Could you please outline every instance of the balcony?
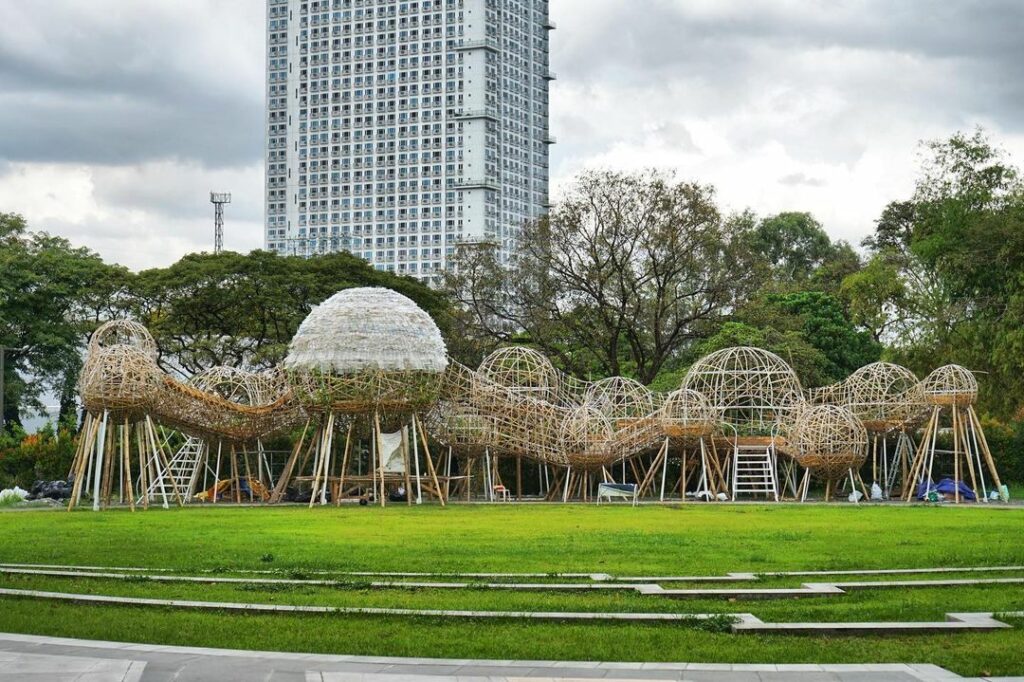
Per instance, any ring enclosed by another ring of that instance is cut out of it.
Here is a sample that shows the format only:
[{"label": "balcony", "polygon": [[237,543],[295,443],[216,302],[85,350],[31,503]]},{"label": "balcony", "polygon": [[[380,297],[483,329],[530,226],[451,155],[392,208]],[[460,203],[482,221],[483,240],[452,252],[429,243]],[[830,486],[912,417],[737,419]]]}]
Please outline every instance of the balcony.
[{"label": "balcony", "polygon": [[477,49],[486,49],[495,52],[499,52],[499,46],[496,40],[488,38],[487,39],[477,40],[466,40],[462,41],[458,44],[453,46],[454,51],[465,51]]}]

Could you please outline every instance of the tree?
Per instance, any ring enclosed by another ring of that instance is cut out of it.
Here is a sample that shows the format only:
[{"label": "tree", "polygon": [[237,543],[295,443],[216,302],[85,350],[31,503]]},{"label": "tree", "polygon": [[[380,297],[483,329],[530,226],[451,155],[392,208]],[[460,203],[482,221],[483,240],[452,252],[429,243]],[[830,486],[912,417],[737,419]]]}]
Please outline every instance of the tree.
[{"label": "tree", "polygon": [[1024,190],[1017,169],[1005,161],[1005,155],[979,130],[970,136],[959,133],[946,140],[926,143],[923,165],[912,198],[890,204],[880,217],[874,235],[864,243],[873,251],[871,274],[847,279],[843,286],[851,306],[866,311],[887,334],[897,356],[921,373],[946,362],[957,362],[988,373],[984,395],[985,404],[1000,415],[1010,415],[1021,405],[1019,377],[1024,373],[1024,225]]},{"label": "tree", "polygon": [[670,176],[653,171],[637,174],[594,172],[582,174],[550,216],[525,226],[520,234],[517,255],[508,268],[500,266],[494,254],[481,246],[462,250],[455,258],[456,270],[446,278],[446,287],[472,318],[466,327],[498,342],[520,332],[570,370],[583,375],[593,370],[605,375],[629,373],[649,383],[666,362],[694,343],[713,333],[724,310],[753,285],[750,269],[742,266],[736,222],[723,220],[715,204],[713,189],[695,183],[677,182]]},{"label": "tree", "polygon": [[45,392],[52,392],[60,400],[62,417],[67,417],[73,410],[75,386],[82,359],[81,350],[91,328],[90,318],[100,301],[111,296],[112,289],[120,289],[129,274],[122,268],[108,265],[88,249],[72,247],[66,240],[41,233],[31,233],[21,215],[0,213],[0,282],[0,346],[17,349],[7,353],[5,384],[5,420],[12,425],[20,425],[23,412],[42,410],[40,398]]},{"label": "tree", "polygon": [[860,261],[855,251],[845,242],[833,243],[821,224],[811,214],[804,212],[784,212],[763,219],[749,233],[746,246],[753,254],[757,254],[767,283],[778,289],[800,289],[812,285],[825,288],[830,291],[837,288],[843,277],[859,269]]},{"label": "tree", "polygon": [[133,283],[122,313],[143,322],[155,336],[160,352],[159,362],[164,368],[187,376],[216,365],[268,369],[284,359],[291,338],[312,307],[344,288],[356,286],[385,286],[411,297],[443,325],[450,322],[447,302],[442,294],[417,281],[378,271],[361,259],[344,252],[308,258],[280,256],[271,252],[257,251],[247,255],[232,253],[188,255],[169,267],[142,271]]}]

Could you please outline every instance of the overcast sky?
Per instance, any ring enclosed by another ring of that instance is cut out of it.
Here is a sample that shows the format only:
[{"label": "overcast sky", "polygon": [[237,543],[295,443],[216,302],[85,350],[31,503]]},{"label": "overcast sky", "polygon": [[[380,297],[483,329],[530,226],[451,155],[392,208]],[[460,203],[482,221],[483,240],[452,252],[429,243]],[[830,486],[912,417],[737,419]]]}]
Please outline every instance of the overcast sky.
[{"label": "overcast sky", "polygon": [[[729,210],[806,210],[815,213],[833,236],[859,242],[888,200],[905,197],[913,184],[919,141],[983,125],[1019,164],[1024,158],[1024,1],[1012,0],[938,2],[933,0],[551,0],[552,17],[559,26],[552,40],[552,69],[559,74],[552,91],[553,181],[556,190],[583,168],[665,168],[717,187],[722,204]],[[61,234],[133,269],[168,264],[188,252],[212,246],[211,189],[232,191],[235,202],[227,209],[226,248],[243,252],[262,245],[264,0],[0,0],[0,210],[24,213],[33,228]]]}]

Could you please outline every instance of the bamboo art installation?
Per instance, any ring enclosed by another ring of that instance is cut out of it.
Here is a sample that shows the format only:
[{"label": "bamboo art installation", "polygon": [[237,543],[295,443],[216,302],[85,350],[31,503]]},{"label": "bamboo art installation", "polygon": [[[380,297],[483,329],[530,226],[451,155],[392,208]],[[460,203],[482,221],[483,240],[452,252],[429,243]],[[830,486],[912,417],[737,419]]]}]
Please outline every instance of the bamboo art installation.
[{"label": "bamboo art installation", "polygon": [[826,482],[825,501],[829,501],[836,483],[839,479],[848,476],[853,489],[859,484],[866,498],[868,493],[857,472],[866,459],[868,438],[863,422],[849,409],[835,405],[807,406],[798,412],[790,437],[795,459],[806,470],[801,486],[801,499],[806,499],[810,476],[814,475]]},{"label": "bamboo art installation", "polygon": [[683,380],[683,387],[703,395],[724,421],[732,425],[742,434],[763,435],[790,421],[793,414],[805,400],[800,382],[795,372],[782,358],[766,350],[750,347],[732,347],[715,352],[697,361],[688,371]]},{"label": "bamboo art installation", "polygon": [[[742,493],[774,500],[789,493],[805,500],[812,477],[824,481],[827,500],[843,478],[868,494],[859,472],[870,448],[872,482],[881,481],[885,496],[900,483],[904,500],[931,492],[937,467],[949,462],[953,499],[987,498],[989,485],[1002,486],[975,409],[978,387],[973,374],[955,364],[937,369],[921,382],[907,369],[884,361],[865,366],[840,383],[804,392],[793,369],[781,357],[759,348],[737,347],[714,352],[691,365],[678,389],[664,395],[622,376],[586,382],[559,371],[543,353],[521,346],[496,349],[475,370],[449,360],[440,332],[428,314],[405,296],[383,288],[358,288],[341,291],[313,309],[300,326],[281,368],[262,372],[218,366],[180,382],[159,368],[157,345],[144,327],[128,320],[103,324],[91,338],[79,386],[86,414],[72,470],[74,485],[70,509],[90,494],[94,510],[122,502],[133,508],[157,500],[166,506],[198,500],[246,502],[292,500],[312,505],[346,500],[420,502],[425,495],[444,503],[482,491],[488,499],[507,495],[498,462],[515,460],[516,497],[523,496],[523,461],[537,473],[540,496],[550,500],[589,499],[600,482],[636,483],[640,497],[722,499]],[[267,437],[290,431],[298,437],[282,470],[274,472],[262,449]],[[176,455],[169,446],[176,431],[189,438]],[[924,422],[923,436],[916,447],[911,436]],[[949,430],[952,450],[937,446]],[[889,459],[888,438],[897,438],[893,458]]]},{"label": "bamboo art installation", "polygon": [[[872,484],[881,481],[882,497],[889,498],[892,490],[906,483],[915,448],[911,433],[928,411],[918,378],[908,369],[892,363],[875,362],[857,370],[843,382],[812,391],[812,397],[817,404],[834,404],[846,407],[863,422],[870,440]],[[897,441],[890,459],[889,442],[893,437]]]},{"label": "bamboo art installation", "polygon": [[[422,418],[438,401],[448,360],[442,336],[430,316],[407,297],[384,288],[355,288],[339,292],[315,308],[299,327],[283,366],[295,395],[309,416],[314,428],[307,431],[312,437],[307,446],[306,430],[296,445],[274,490],[273,501],[282,499],[291,484],[310,483],[309,505],[326,504],[329,497],[338,504],[349,494],[370,497],[384,506],[389,496],[402,488],[406,503],[412,504],[412,467],[416,467],[417,500],[425,487],[419,469],[420,447],[430,479],[426,489],[444,505],[445,497],[430,452]],[[370,444],[365,474],[362,468],[361,436],[367,436]],[[343,434],[340,449],[337,453],[336,436]],[[312,470],[305,469],[311,457]]]},{"label": "bamboo art installation", "polygon": [[[959,503],[962,499],[988,499],[988,489],[985,477],[985,468],[989,473],[993,491],[1002,496],[1002,485],[980,421],[974,408],[978,394],[977,380],[970,371],[958,365],[946,365],[935,370],[921,382],[921,392],[931,411],[908,479],[910,483],[904,497],[909,502],[914,496],[923,497],[936,488],[935,469],[939,457],[949,455],[951,470],[946,470],[947,477],[951,476],[954,501]],[[946,415],[952,438],[951,450],[937,448],[940,431]]]},{"label": "bamboo art installation", "polygon": [[[212,443],[217,451],[213,502],[225,488],[234,492],[236,502],[240,502],[245,489],[247,501],[266,498],[264,492],[271,482],[269,467],[259,451],[259,461],[251,463],[247,449],[269,436],[292,427],[302,416],[279,372],[251,373],[231,368],[213,368],[182,383],[164,373],[157,364],[157,346],[146,328],[132,321],[116,320],[103,325],[92,335],[78,386],[86,414],[71,474],[75,481],[69,509],[79,504],[91,481],[94,511],[109,505],[114,497],[134,510],[136,503],[147,509],[152,499],[159,499],[166,508],[172,501],[180,506],[191,496],[197,476],[208,460]],[[189,465],[187,475],[176,463],[165,427],[171,427],[203,444],[199,459]],[[225,473],[231,473],[225,482],[219,478],[222,454],[226,459]],[[235,452],[242,455],[244,467],[240,467]]]}]

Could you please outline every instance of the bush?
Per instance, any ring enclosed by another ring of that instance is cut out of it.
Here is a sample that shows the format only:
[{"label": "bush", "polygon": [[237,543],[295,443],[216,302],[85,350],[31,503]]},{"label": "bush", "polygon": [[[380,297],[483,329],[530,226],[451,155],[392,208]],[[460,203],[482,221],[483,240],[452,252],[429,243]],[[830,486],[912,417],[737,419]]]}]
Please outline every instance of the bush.
[{"label": "bush", "polygon": [[17,485],[28,490],[36,480],[57,480],[66,478],[74,457],[75,447],[75,436],[70,430],[62,429],[58,432],[48,425],[35,434],[28,435],[23,432],[6,433],[0,436],[0,488],[8,488]]}]

